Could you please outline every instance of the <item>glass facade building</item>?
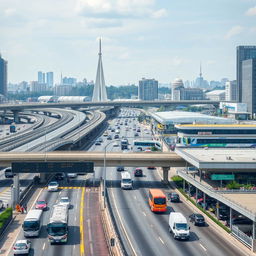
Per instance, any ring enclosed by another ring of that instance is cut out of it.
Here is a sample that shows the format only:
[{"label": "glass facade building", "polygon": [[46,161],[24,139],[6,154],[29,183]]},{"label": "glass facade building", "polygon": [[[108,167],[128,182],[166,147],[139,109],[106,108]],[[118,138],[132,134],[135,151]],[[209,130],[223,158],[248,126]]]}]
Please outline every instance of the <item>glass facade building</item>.
[{"label": "glass facade building", "polygon": [[143,79],[139,81],[139,86],[138,95],[140,100],[153,100],[158,99],[158,81],[154,79],[147,79],[143,78]]},{"label": "glass facade building", "polygon": [[7,94],[7,61],[2,58],[0,53],[0,94],[4,95],[5,97]]}]

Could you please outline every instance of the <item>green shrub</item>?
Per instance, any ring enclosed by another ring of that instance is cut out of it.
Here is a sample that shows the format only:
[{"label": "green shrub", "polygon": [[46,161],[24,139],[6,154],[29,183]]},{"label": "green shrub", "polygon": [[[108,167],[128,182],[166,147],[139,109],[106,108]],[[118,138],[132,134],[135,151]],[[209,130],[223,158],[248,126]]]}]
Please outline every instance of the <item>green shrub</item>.
[{"label": "green shrub", "polygon": [[11,215],[12,217],[12,208],[8,208],[4,210],[0,215],[0,229],[10,217]]},{"label": "green shrub", "polygon": [[226,187],[229,189],[240,189],[241,185],[242,184],[240,184],[233,180],[233,182],[232,180],[229,184],[228,183]]},{"label": "green shrub", "polygon": [[182,187],[183,185],[183,178],[177,175],[175,176],[173,176],[172,179],[175,183],[177,187]]}]

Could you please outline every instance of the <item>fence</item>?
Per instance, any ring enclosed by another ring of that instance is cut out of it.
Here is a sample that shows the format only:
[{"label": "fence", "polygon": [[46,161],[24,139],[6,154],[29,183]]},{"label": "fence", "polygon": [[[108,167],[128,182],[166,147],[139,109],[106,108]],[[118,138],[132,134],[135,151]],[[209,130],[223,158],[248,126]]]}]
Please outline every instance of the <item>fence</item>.
[{"label": "fence", "polygon": [[232,226],[231,230],[233,235],[235,236],[242,242],[246,245],[251,248],[252,246],[252,239],[253,241],[252,237],[249,236],[239,229],[237,226],[233,225]]}]

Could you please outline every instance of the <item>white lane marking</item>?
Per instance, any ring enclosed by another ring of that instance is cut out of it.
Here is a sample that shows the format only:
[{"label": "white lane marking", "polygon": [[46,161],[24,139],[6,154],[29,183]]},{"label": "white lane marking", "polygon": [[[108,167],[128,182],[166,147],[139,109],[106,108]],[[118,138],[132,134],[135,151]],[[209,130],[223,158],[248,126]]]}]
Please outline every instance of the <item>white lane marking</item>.
[{"label": "white lane marking", "polygon": [[60,196],[61,192],[61,190],[59,193]]},{"label": "white lane marking", "polygon": [[73,251],[75,251],[75,245],[73,245]]},{"label": "white lane marking", "polygon": [[76,215],[74,220],[75,220],[76,223]]},{"label": "white lane marking", "polygon": [[142,212],[144,216],[147,216],[145,212],[144,211]]},{"label": "white lane marking", "polygon": [[133,251],[134,255],[138,255],[137,254],[133,246],[131,241],[125,228],[120,214],[118,208],[116,204],[115,197],[113,191],[113,189],[111,189],[111,193],[114,200],[113,199],[113,203],[114,203],[117,214],[123,229],[126,235],[128,241]]},{"label": "white lane marking", "polygon": [[45,248],[46,242],[45,244],[44,242],[42,249],[43,251]]},{"label": "white lane marking", "polygon": [[208,251],[207,250],[201,243],[198,244],[202,247],[200,248],[203,248],[204,251]]},{"label": "white lane marking", "polygon": [[134,199],[137,200],[136,196],[134,194]]},{"label": "white lane marking", "polygon": [[158,237],[162,244],[164,244],[164,241],[160,238],[162,237]]}]

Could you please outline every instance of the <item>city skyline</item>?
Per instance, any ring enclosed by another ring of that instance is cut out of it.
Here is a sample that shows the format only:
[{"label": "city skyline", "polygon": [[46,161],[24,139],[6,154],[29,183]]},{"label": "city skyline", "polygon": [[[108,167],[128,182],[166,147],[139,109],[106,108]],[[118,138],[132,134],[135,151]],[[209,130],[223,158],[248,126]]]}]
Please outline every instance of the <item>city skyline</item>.
[{"label": "city skyline", "polygon": [[104,45],[104,64],[106,84],[111,85],[129,84],[136,83],[143,77],[154,78],[161,83],[169,83],[177,77],[187,80],[193,80],[199,75],[198,71],[201,61],[203,69],[203,77],[207,80],[219,80],[223,77],[227,77],[231,80],[236,79],[236,45],[255,45],[256,28],[254,24],[256,13],[256,1],[248,0],[231,1],[231,0],[209,2],[199,1],[186,1],[182,3],[170,3],[166,0],[159,2],[153,0],[129,1],[98,0],[92,1],[86,0],[72,1],[66,0],[53,4],[48,0],[35,2],[27,0],[18,9],[9,6],[17,6],[18,0],[5,0],[0,2],[1,42],[1,54],[8,62],[8,81],[16,83],[24,80],[28,81],[37,80],[36,73],[40,70],[52,70],[57,79],[61,72],[69,76],[73,76],[81,80],[85,77],[89,80],[94,80],[97,66],[97,39],[101,35]]}]

